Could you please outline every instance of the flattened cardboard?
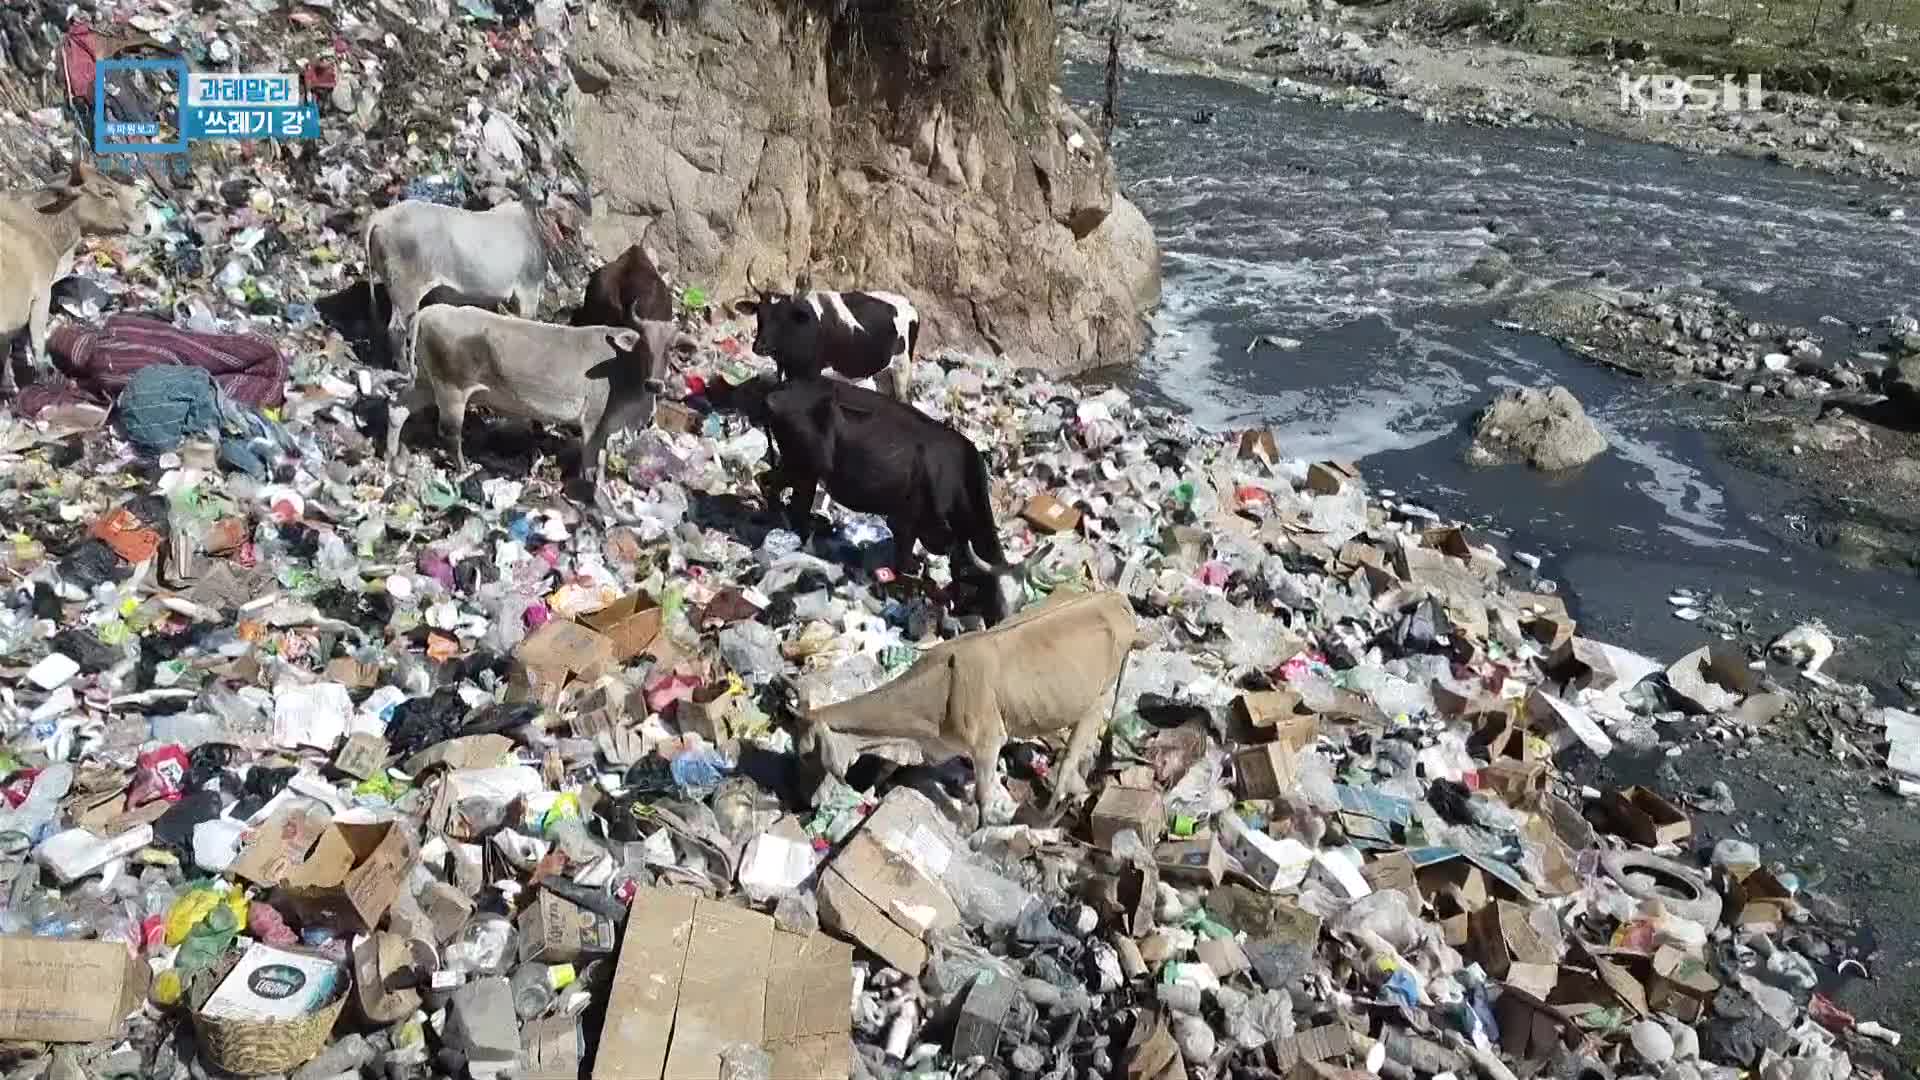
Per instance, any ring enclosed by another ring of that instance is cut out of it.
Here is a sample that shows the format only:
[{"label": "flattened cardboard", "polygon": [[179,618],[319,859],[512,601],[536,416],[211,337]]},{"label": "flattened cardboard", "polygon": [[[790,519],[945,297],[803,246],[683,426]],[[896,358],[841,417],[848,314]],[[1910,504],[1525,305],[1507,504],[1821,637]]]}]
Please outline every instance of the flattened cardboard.
[{"label": "flattened cardboard", "polygon": [[643,655],[659,636],[663,625],[663,608],[644,591],[635,590],[607,607],[580,617],[580,622],[612,641],[614,659],[624,661]]},{"label": "flattened cardboard", "polygon": [[287,872],[286,889],[304,923],[340,925],[369,930],[376,927],[404,883],[418,850],[405,825],[391,821],[372,823],[333,822],[303,863]]},{"label": "flattened cardboard", "polygon": [[958,925],[960,914],[936,876],[944,872],[953,855],[943,836],[944,825],[931,801],[904,787],[888,795],[821,873],[818,895],[822,925],[836,931],[883,957],[900,970],[918,975],[928,957],[924,939],[929,931]]},{"label": "flattened cardboard", "polygon": [[514,748],[513,740],[495,733],[452,738],[415,754],[404,761],[403,771],[417,778],[426,770],[443,766],[451,770],[482,769],[502,765]]},{"label": "flattened cardboard", "polygon": [[711,1080],[719,1075],[719,1049],[732,1041],[759,1045],[773,1057],[771,1076],[785,1080],[844,1080],[850,1073],[851,947],[820,934],[801,936],[778,931],[767,915],[660,889],[640,888],[636,894],[622,940],[592,1080]]},{"label": "flattened cardboard", "polygon": [[522,1030],[522,1050],[518,1075],[523,1080],[576,1080],[580,1070],[580,1038],[577,1020],[569,1014],[543,1017],[527,1023]]},{"label": "flattened cardboard", "polygon": [[615,645],[611,639],[580,624],[556,619],[543,625],[527,637],[515,650],[508,698],[515,702],[534,701],[550,707],[558,703],[561,692],[574,680],[591,682],[610,672],[616,666]]},{"label": "flattened cardboard", "polygon": [[151,970],[120,943],[9,936],[0,936],[0,1039],[46,1042],[89,1042],[122,1036],[127,1016],[140,1008],[148,989]]},{"label": "flattened cardboard", "polygon": [[765,1038],[765,993],[752,993],[752,988],[765,987],[770,979],[774,926],[769,916],[720,904],[702,903],[696,906],[663,1080],[708,1080],[719,1075],[721,1050],[734,1043],[761,1044]]},{"label": "flattened cardboard", "polygon": [[349,736],[334,760],[334,767],[346,775],[363,780],[383,769],[388,755],[388,743],[382,736],[360,733]]},{"label": "flattened cardboard", "polygon": [[352,951],[356,998],[362,1014],[369,1021],[376,1024],[392,1024],[410,1015],[422,1004],[413,973],[407,970],[413,959],[412,949],[406,939],[397,934],[377,932],[356,938]]},{"label": "flattened cardboard", "polygon": [[764,1047],[773,1058],[772,1077],[832,1080],[850,1075],[850,1045],[853,947],[820,933],[805,936],[775,931],[766,995]]},{"label": "flattened cardboard", "polygon": [[1649,848],[1684,842],[1691,834],[1692,826],[1687,815],[1654,791],[1637,785],[1608,793],[1604,804],[1616,829],[1636,842]]}]

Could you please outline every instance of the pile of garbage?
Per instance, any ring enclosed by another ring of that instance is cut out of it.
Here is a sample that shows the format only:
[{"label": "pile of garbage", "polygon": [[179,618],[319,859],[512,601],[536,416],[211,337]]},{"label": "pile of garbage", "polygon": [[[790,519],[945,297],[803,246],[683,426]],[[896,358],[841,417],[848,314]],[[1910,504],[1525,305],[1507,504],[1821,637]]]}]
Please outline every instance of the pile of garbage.
[{"label": "pile of garbage", "polygon": [[[374,452],[351,369],[295,371],[251,463],[195,430],[163,450],[77,417],[12,423],[5,446],[8,592],[0,626],[8,878],[0,937],[0,1038],[49,1044],[55,1064],[103,1075],[674,1076],[1257,1076],[1284,1073],[1507,1077],[1539,1071],[1846,1077],[1855,1039],[1899,1037],[1813,992],[1844,950],[1814,950],[1797,879],[1737,838],[1699,846],[1686,813],[1655,790],[1583,790],[1554,761],[1606,754],[1680,713],[1764,726],[1795,703],[1793,665],[1820,668],[1832,643],[1810,630],[1766,654],[1717,641],[1668,666],[1581,636],[1561,599],[1489,544],[1415,506],[1370,500],[1352,467],[1283,459],[1269,433],[1207,436],[1115,389],[1095,394],[963,356],[919,366],[914,402],[988,448],[1028,606],[1013,623],[979,634],[940,558],[920,581],[899,577],[885,522],[829,507],[806,544],[758,501],[766,435],[702,406],[706,384],[757,372],[738,327],[716,324],[647,429],[618,440],[594,509],[569,503],[543,433],[519,433],[464,477],[422,452],[395,472]],[[1040,636],[1104,686],[1079,805],[1066,715],[1047,734],[1012,731],[997,780],[1014,805],[981,818],[965,758],[919,757],[927,731],[892,683],[938,641],[961,663],[1022,627],[1070,617],[1078,596],[1117,596],[1140,641],[1111,672],[1081,634]],[[838,754],[800,718],[879,689],[899,745]]]},{"label": "pile of garbage", "polygon": [[[886,522],[827,505],[804,540],[759,498],[767,435],[705,407],[706,386],[760,373],[741,327],[688,315],[702,348],[643,430],[617,439],[591,507],[569,498],[554,433],[482,417],[464,474],[427,450],[392,468],[380,453],[385,391],[353,347],[381,320],[336,318],[367,295],[346,270],[372,193],[460,202],[491,188],[584,202],[564,149],[564,7],[332,2],[286,14],[92,8],[196,59],[330,79],[324,143],[149,178],[174,192],[151,239],[95,238],[57,298],[65,378],[0,420],[0,1034],[9,1075],[389,1077],[1128,1077],[1662,1075],[1842,1080],[1861,1046],[1898,1036],[1815,991],[1857,956],[1824,940],[1793,872],[1737,838],[1706,844],[1674,801],[1650,789],[1588,790],[1565,772],[1682,714],[1763,727],[1797,706],[1833,645],[1811,628],[1760,650],[1718,640],[1668,665],[1586,638],[1535,566],[1417,506],[1372,498],[1350,465],[1287,460],[1269,432],[1210,435],[1133,400],[958,355],[917,366],[912,400],[987,451],[1025,606],[1015,621],[985,632],[943,558],[904,578]],[[54,10],[6,23],[15,65],[63,56],[75,25]],[[1914,784],[1920,718],[1885,709],[1903,791]],[[577,284],[587,254],[576,238],[553,249],[558,286]],[[1053,710],[1067,685],[1098,684],[1097,709]],[[1009,741],[967,741],[999,722]]]}]

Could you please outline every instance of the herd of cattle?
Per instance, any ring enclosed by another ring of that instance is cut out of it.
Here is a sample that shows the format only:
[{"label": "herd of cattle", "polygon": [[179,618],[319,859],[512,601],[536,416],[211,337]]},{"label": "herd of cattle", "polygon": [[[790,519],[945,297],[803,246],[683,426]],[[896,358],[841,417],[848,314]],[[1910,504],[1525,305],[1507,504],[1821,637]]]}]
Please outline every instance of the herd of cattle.
[{"label": "herd of cattle", "polygon": [[[674,292],[644,242],[595,272],[568,326],[535,321],[548,266],[541,215],[522,203],[475,211],[405,200],[373,213],[365,230],[370,308],[380,280],[393,300],[384,341],[405,385],[389,416],[386,456],[396,457],[406,417],[428,404],[437,407],[439,429],[457,466],[466,466],[460,430],[470,403],[510,416],[582,428],[582,475],[597,483],[604,444],[615,430],[649,423],[673,367],[698,346],[676,321]],[[785,491],[790,525],[806,536],[818,487],[846,508],[887,518],[902,566],[913,565],[915,543],[953,555],[955,571],[980,586],[983,613],[991,624],[1004,617],[1017,584],[999,543],[984,456],[965,435],[907,403],[920,321],[911,303],[894,293],[812,291],[803,284],[787,294],[758,290],[731,306],[734,314],[756,319],[755,352],[774,360],[779,377],[761,377],[734,388],[717,379],[706,389],[710,406],[742,413],[769,433],[775,464],[762,483],[770,501]],[[0,338],[10,342],[24,331],[32,363],[43,369],[52,286],[70,271],[82,235],[146,234],[152,219],[137,192],[79,163],[62,183],[0,195]],[[10,355],[0,366],[0,398],[12,398],[16,381]],[[849,382],[866,378],[887,391],[873,392]]]},{"label": "herd of cattle", "polygon": [[[568,326],[534,321],[547,268],[541,223],[532,209],[514,203],[478,212],[407,200],[374,213],[366,228],[370,306],[376,281],[385,281],[393,304],[385,335],[396,365],[409,381],[390,417],[387,454],[399,453],[401,427],[414,411],[431,404],[457,468],[466,467],[461,436],[467,406],[476,403],[502,415],[581,426],[581,472],[597,483],[605,442],[614,431],[650,422],[671,370],[699,344],[675,322],[673,290],[649,247],[639,243],[593,273]],[[1018,584],[999,542],[985,458],[967,436],[907,403],[920,320],[910,302],[894,293],[808,290],[802,286],[790,293],[755,292],[732,305],[733,313],[756,320],[754,352],[774,360],[778,374],[734,386],[717,379],[705,389],[711,407],[741,413],[768,433],[775,456],[761,487],[770,503],[784,493],[789,527],[806,537],[820,486],[842,507],[887,518],[903,571],[917,564],[915,544],[952,555],[955,572],[976,583],[982,614],[990,625],[1007,617]],[[850,381],[870,378],[887,392],[870,391]]]}]

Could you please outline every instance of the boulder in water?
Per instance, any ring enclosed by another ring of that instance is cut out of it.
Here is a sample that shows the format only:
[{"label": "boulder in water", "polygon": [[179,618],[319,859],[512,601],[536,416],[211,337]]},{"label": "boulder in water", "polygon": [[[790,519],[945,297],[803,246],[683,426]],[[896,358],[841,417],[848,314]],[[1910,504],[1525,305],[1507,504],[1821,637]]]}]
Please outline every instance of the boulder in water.
[{"label": "boulder in water", "polygon": [[1470,464],[1496,464],[1519,460],[1545,472],[1577,468],[1606,450],[1609,444],[1572,394],[1562,386],[1503,391],[1479,414],[1474,427],[1474,439],[1467,456]]}]

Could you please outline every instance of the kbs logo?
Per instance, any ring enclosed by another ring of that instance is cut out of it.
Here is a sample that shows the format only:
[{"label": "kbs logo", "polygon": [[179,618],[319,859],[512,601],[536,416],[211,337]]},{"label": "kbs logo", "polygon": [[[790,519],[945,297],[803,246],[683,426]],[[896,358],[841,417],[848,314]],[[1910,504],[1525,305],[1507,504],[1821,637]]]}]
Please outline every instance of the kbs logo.
[{"label": "kbs logo", "polygon": [[1619,108],[1625,112],[1641,112],[1720,111],[1725,112],[1758,111],[1762,108],[1764,95],[1760,75],[1756,73],[1741,77],[1733,74],[1680,76],[1670,74],[1631,76],[1623,72],[1619,77]]}]

